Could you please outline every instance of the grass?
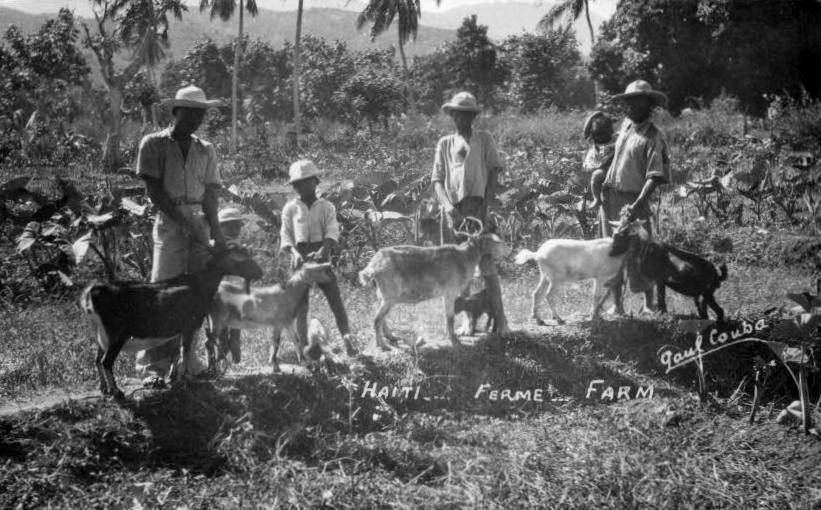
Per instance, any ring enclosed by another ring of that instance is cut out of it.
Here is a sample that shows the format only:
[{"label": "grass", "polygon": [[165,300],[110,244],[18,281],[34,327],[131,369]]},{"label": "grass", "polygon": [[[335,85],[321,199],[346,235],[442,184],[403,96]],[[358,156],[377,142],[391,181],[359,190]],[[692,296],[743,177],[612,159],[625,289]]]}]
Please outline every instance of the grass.
[{"label": "grass", "polygon": [[[138,393],[122,405],[107,401],[70,400],[55,407],[0,417],[0,507],[132,506],[136,505],[199,508],[271,507],[400,508],[714,508],[810,508],[819,503],[818,443],[773,422],[775,413],[790,399],[789,388],[772,379],[756,423],[748,425],[749,394],[733,405],[726,401],[740,378],[739,349],[706,365],[717,404],[701,403],[693,396],[695,374],[687,368],[666,377],[655,359],[655,349],[665,343],[687,342],[671,319],[631,318],[608,320],[595,330],[579,315],[588,309],[590,285],[570,286],[560,306],[571,325],[539,328],[528,323],[530,293],[535,280],[533,267],[515,274],[508,272],[503,283],[508,316],[518,333],[505,337],[503,354],[481,339],[457,351],[443,344],[440,306],[434,302],[398,308],[391,316],[396,330],[408,340],[420,335],[433,345],[415,357],[410,353],[360,357],[313,374],[254,374],[248,368],[266,363],[268,340],[265,331],[243,333],[244,362],[225,378],[155,393]],[[61,386],[96,387],[91,338],[73,304],[53,303],[42,307],[0,311],[0,326],[10,340],[3,348],[2,397],[28,397]],[[801,287],[807,275],[734,266],[716,298],[730,312],[753,315],[774,304],[773,293]],[[373,291],[342,283],[349,315],[361,342],[370,338]],[[654,386],[654,398],[619,402],[585,397],[590,380],[603,379],[607,385]],[[503,401],[475,395],[481,384],[516,390],[543,388],[552,401]],[[362,392],[366,383],[382,386],[420,386],[420,398],[374,398]],[[311,309],[337,338],[326,302],[315,292]],[[690,302],[673,295],[670,304],[673,313],[692,314]],[[133,357],[125,356],[114,370],[119,377],[133,375]],[[294,352],[287,343],[280,358],[293,362]],[[631,297],[627,308],[638,309],[637,297]]]}]

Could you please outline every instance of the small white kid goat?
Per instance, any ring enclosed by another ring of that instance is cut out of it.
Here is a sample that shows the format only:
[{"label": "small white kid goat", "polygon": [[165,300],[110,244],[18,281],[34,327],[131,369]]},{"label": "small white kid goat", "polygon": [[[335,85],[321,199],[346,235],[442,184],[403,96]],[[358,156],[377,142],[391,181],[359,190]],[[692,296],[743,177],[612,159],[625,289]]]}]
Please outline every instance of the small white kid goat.
[{"label": "small white kid goat", "polygon": [[[332,281],[333,275],[330,263],[319,264],[307,261],[286,282],[272,286],[253,288],[247,294],[244,285],[228,282],[222,282],[213,298],[209,315],[208,347],[209,357],[209,364],[212,368],[215,359],[214,350],[223,330],[227,328],[242,329],[272,328],[272,343],[270,357],[270,362],[275,373],[281,371],[277,359],[282,331],[288,329],[297,343],[305,340],[297,338],[293,325],[299,307],[313,284]],[[304,346],[297,345],[297,355],[301,362]]]},{"label": "small white kid goat", "polygon": [[621,271],[623,262],[630,246],[629,239],[633,236],[647,235],[647,231],[639,228],[641,224],[638,220],[625,224],[611,222],[617,229],[613,237],[588,240],[566,239],[551,239],[543,243],[536,253],[523,248],[516,256],[514,261],[520,265],[532,260],[536,261],[541,273],[539,283],[532,295],[532,317],[538,325],[546,325],[538,313],[538,305],[545,295],[552,314],[559,325],[565,321],[558,315],[553,298],[563,287],[566,282],[595,279],[591,312],[591,319],[596,320],[600,308],[607,296],[607,291],[599,298],[600,291]]}]

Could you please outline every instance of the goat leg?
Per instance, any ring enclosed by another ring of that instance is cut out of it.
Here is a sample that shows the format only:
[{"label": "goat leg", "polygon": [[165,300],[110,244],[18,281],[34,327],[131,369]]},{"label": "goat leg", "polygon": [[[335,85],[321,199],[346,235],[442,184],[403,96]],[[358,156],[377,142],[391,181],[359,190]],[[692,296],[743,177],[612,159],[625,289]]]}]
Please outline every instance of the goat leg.
[{"label": "goat leg", "polygon": [[656,291],[659,311],[666,314],[668,311],[666,305],[666,285],[662,282],[656,282]]},{"label": "goat leg", "polygon": [[532,301],[531,318],[535,321],[537,325],[544,326],[545,324],[543,320],[539,317],[538,310],[539,302],[543,299],[549,285],[548,279],[542,276],[536,288],[532,294]]},{"label": "goat leg", "polygon": [[106,351],[100,346],[98,346],[97,355],[95,361],[95,365],[97,369],[100,380],[100,390],[103,395],[109,395],[109,389],[107,375],[102,364]]},{"label": "goat leg", "polygon": [[[710,306],[715,313],[717,318],[717,322],[722,323],[724,322],[724,311],[717,303],[712,292],[704,295],[703,300],[705,304]],[[705,315],[706,313],[706,305],[705,307]]]},{"label": "goat leg", "polygon": [[[277,358],[278,352],[280,345],[282,331],[281,328],[274,326],[272,333],[272,342],[269,360],[269,364],[271,365],[273,373],[280,373],[281,369],[278,363]],[[298,359],[301,359],[301,351],[300,353],[298,342],[296,342],[297,346]]]},{"label": "goat leg", "polygon": [[555,285],[551,282],[548,289],[547,294],[547,301],[553,317],[559,325],[566,323],[559,315],[554,304],[553,299],[554,294],[561,290],[559,285]]},{"label": "goat leg", "polygon": [[124,399],[124,394],[117,386],[113,374],[113,366],[126,339],[109,335],[109,343],[108,347],[105,351],[102,360],[102,365],[108,388],[108,394],[113,396],[115,399],[120,400]]},{"label": "goat leg", "polygon": [[376,348],[385,351],[391,350],[386,344],[384,339],[385,319],[392,306],[385,301],[381,300],[380,307],[374,319],[375,341]]},{"label": "goat leg", "polygon": [[694,298],[700,319],[709,319],[707,311],[707,307],[702,296],[699,295]]},{"label": "goat leg", "polygon": [[455,307],[455,302],[456,296],[448,296],[447,294],[444,298],[445,305],[446,325],[446,333],[453,346],[459,346],[461,345],[457,337],[454,329]]}]

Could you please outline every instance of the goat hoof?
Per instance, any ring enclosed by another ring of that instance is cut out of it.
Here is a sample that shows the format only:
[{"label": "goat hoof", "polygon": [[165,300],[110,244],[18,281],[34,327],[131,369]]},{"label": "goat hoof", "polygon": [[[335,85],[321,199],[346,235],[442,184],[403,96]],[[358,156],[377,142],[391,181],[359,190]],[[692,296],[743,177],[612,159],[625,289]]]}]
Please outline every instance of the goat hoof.
[{"label": "goat hoof", "polygon": [[554,319],[556,320],[557,325],[562,325],[566,324],[566,320],[559,318]]},{"label": "goat hoof", "polygon": [[545,326],[547,325],[543,319],[539,318],[533,318],[534,322],[539,326]]}]

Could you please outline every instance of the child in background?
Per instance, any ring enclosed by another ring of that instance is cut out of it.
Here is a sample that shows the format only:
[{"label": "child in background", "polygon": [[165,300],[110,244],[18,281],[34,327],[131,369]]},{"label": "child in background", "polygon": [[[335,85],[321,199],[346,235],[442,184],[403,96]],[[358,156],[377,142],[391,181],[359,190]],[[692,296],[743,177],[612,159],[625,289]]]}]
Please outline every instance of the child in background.
[{"label": "child in background", "polygon": [[590,185],[593,201],[591,207],[596,208],[602,204],[602,189],[605,176],[613,158],[615,146],[613,138],[613,121],[607,114],[601,111],[596,111],[588,117],[584,125],[583,136],[589,141],[590,145],[583,164],[585,170],[592,171]]},{"label": "child in background", "polygon": [[[230,207],[219,210],[218,217],[218,221],[224,237],[227,242],[239,242],[239,237],[245,220],[238,209]],[[232,357],[234,363],[239,363],[241,360],[241,349],[240,336],[241,330],[233,329],[227,329],[222,332],[222,337],[220,340],[220,345],[227,345]],[[231,281],[245,285],[246,283],[243,278],[234,276],[226,275],[223,281]]]},{"label": "child in background", "polygon": [[[289,170],[289,182],[299,196],[289,201],[282,209],[281,250],[291,256],[291,270],[296,270],[304,261],[328,262],[339,238],[339,228],[334,205],[326,200],[316,197],[316,190],[319,180],[320,171],[311,160],[301,160],[292,164]],[[352,344],[348,319],[341,297],[337,281],[335,279],[330,282],[318,285],[325,296],[334,315],[348,355],[352,356],[356,353]],[[308,295],[298,313],[296,327],[300,344],[304,347],[307,337]]]}]

